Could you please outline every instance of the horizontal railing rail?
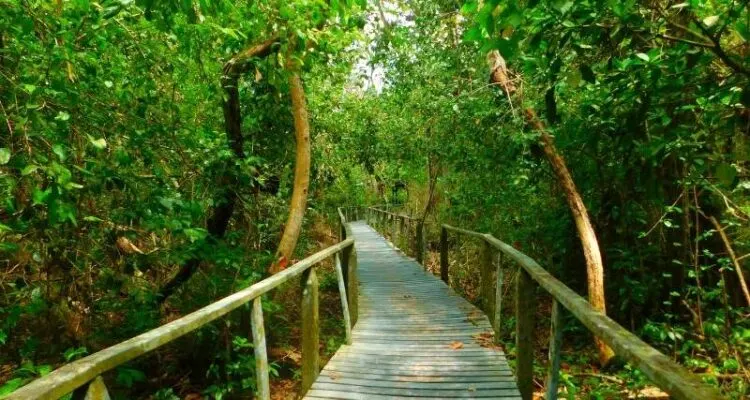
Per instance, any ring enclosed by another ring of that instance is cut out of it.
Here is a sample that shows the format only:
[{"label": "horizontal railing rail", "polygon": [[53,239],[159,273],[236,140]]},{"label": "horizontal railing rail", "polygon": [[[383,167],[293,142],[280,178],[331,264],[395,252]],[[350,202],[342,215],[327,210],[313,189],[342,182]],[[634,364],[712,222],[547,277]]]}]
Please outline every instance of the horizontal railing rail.
[{"label": "horizontal railing rail", "polygon": [[[303,285],[302,308],[302,391],[309,389],[319,372],[318,280],[315,271],[315,265],[331,256],[335,256],[335,265],[346,326],[346,340],[350,345],[352,324],[356,319],[357,311],[356,290],[350,290],[352,284],[356,285],[356,255],[353,238],[348,234],[341,242],[318,252],[296,263],[290,267],[270,277],[176,320],[63,366],[43,377],[35,380],[13,392],[6,399],[10,400],[57,399],[80,388],[87,390],[86,395],[97,399],[107,397],[92,397],[92,393],[107,393],[101,375],[125,363],[160,347],[182,336],[201,328],[249,302],[253,301],[251,314],[252,332],[255,355],[258,399],[270,399],[269,372],[264,329],[261,296],[294,278],[301,276]],[[340,210],[342,226],[348,225]],[[345,275],[349,276],[349,287],[345,283]]]},{"label": "horizontal railing rail", "polygon": [[[531,400],[533,392],[533,349],[536,306],[536,288],[540,287],[553,297],[549,354],[549,365],[546,382],[546,399],[556,399],[557,395],[562,335],[562,314],[566,309],[590,331],[610,346],[618,355],[638,368],[656,385],[678,400],[711,400],[723,398],[717,389],[703,382],[700,376],[694,374],[657,350],[604,314],[594,309],[586,300],[549,273],[530,257],[491,235],[443,224],[441,228],[440,245],[440,277],[449,285],[449,233],[464,235],[480,240],[483,245],[480,266],[480,294],[485,311],[493,323],[496,341],[500,338],[503,274],[502,259],[495,263],[494,255],[509,257],[520,267],[515,291],[516,341],[516,379],[523,399]],[[377,215],[391,215],[395,214],[370,208]],[[378,223],[379,228],[387,228],[387,224]],[[374,217],[376,223],[381,221]]]}]

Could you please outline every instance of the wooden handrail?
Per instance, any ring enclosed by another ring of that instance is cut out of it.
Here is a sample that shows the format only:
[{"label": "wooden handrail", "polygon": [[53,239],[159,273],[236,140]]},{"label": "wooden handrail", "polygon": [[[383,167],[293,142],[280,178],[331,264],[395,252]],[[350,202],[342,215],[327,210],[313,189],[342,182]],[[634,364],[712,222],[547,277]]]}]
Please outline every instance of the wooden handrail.
[{"label": "wooden handrail", "polygon": [[[548,399],[556,398],[559,363],[560,336],[562,331],[560,314],[558,304],[566,309],[595,335],[612,347],[619,356],[636,366],[659,387],[678,400],[711,400],[723,398],[717,389],[703,382],[700,377],[692,373],[657,350],[604,314],[594,309],[586,300],[546,271],[533,259],[491,235],[459,228],[442,224],[441,246],[441,276],[444,268],[447,277],[447,231],[466,235],[483,240],[489,246],[514,260],[522,269],[517,283],[516,302],[517,380],[523,399],[531,399],[533,386],[532,377],[533,358],[532,337],[534,328],[535,300],[535,285],[540,286],[554,298],[551,343],[550,349],[551,369],[548,374]],[[496,293],[498,305],[500,301],[502,279],[498,279]],[[497,334],[499,322],[495,321]]]},{"label": "wooden handrail", "polygon": [[[353,250],[354,239],[349,238],[314,254],[296,263],[290,267],[270,277],[176,320],[63,366],[43,377],[35,380],[6,397],[7,400],[57,399],[90,382],[102,382],[95,379],[103,373],[166,344],[186,334],[196,330],[253,300],[253,335],[256,356],[259,394],[261,398],[268,399],[270,395],[268,391],[268,371],[260,296],[309,270],[306,282],[313,281],[313,289],[307,291],[311,285],[306,285],[306,298],[303,302],[303,316],[304,314],[304,301],[313,302],[312,311],[316,311],[317,299],[317,287],[312,267],[329,257],[343,253],[349,253],[348,265],[356,267],[356,254]],[[318,330],[317,324],[312,325],[308,324],[302,328]],[[346,301],[346,290],[342,290],[342,301]],[[314,348],[317,355],[317,340]],[[310,380],[307,376],[302,380]],[[318,371],[313,371],[316,377]]]}]

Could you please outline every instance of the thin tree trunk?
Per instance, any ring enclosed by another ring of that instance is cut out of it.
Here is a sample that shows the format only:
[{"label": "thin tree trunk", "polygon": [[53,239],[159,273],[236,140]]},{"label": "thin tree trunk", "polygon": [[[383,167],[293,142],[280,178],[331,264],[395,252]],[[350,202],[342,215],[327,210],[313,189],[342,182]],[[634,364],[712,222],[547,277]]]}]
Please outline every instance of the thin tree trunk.
[{"label": "thin tree trunk", "polygon": [[[606,305],[604,287],[604,268],[601,254],[597,238],[585,205],[564,159],[555,146],[553,137],[546,131],[546,127],[533,110],[526,108],[525,113],[528,122],[540,135],[539,140],[546,157],[564,192],[566,201],[573,216],[582,246],[587,269],[588,297],[590,304],[597,310],[606,314]],[[600,364],[607,365],[615,353],[601,340],[595,337],[595,344],[598,350]]]},{"label": "thin tree trunk", "polygon": [[297,243],[301,229],[307,201],[311,158],[310,141],[310,130],[303,84],[298,72],[292,72],[289,78],[290,91],[295,130],[296,148],[294,183],[289,215],[276,254],[276,260],[268,270],[272,274],[278,273],[288,264]]},{"label": "thin tree trunk", "polygon": [[750,307],[750,293],[740,264],[736,256],[728,237],[715,217],[711,216],[709,219],[719,234],[730,258],[735,268],[735,271],[737,275],[741,289],[748,304]]},{"label": "thin tree trunk", "polygon": [[[221,80],[225,95],[223,105],[223,110],[225,122],[225,130],[230,148],[237,159],[245,159],[245,154],[243,146],[244,140],[241,130],[242,117],[241,112],[238,87],[240,77],[250,69],[252,59],[256,57],[264,57],[272,53],[273,45],[278,42],[278,38],[272,38],[261,43],[251,46],[237,54],[225,64]],[[234,211],[238,196],[237,191],[237,181],[234,172],[234,163],[230,160],[224,170],[226,171],[218,180],[218,193],[214,203],[215,205],[206,223],[209,241],[216,242],[223,238]],[[168,282],[164,285],[157,295],[157,299],[161,304],[196,273],[203,259],[199,256],[194,256],[181,265],[177,274]]]}]

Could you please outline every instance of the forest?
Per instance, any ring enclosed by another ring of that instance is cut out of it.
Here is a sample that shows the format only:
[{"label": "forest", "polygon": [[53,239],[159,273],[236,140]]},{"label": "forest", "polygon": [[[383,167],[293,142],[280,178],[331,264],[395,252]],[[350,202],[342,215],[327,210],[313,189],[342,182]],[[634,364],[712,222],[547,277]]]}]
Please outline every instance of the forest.
[{"label": "forest", "polygon": [[[490,234],[529,256],[599,310],[730,399],[750,398],[750,129],[750,4],[741,0],[167,0],[0,0],[0,399],[64,365],[168,323],[273,275],[340,240],[338,207],[381,207],[408,215],[420,224],[426,269],[440,275],[441,224]],[[112,399],[255,399],[256,367],[247,306],[103,375]],[[560,374],[560,399],[666,399],[667,394],[573,318],[566,317]],[[300,393],[300,294],[294,281],[263,298],[272,398],[296,398]],[[329,260],[320,265],[320,355],[325,362],[346,340],[334,262]],[[483,255],[477,242],[451,237],[451,288],[476,305],[484,300],[477,266]],[[536,308],[534,398],[543,396],[552,301],[539,290]],[[510,306],[503,309],[501,346],[513,367],[516,356],[515,317]],[[517,275],[505,273],[510,286]]]}]

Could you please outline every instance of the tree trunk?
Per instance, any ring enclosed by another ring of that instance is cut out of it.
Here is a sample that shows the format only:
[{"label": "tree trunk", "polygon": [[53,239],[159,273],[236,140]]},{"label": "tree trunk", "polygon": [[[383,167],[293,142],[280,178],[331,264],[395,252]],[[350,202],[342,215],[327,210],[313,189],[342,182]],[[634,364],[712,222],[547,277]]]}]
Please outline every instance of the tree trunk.
[{"label": "tree trunk", "polygon": [[[585,205],[572,177],[564,159],[555,146],[553,137],[547,132],[545,126],[532,109],[525,109],[525,115],[528,122],[540,135],[539,140],[546,157],[564,192],[566,201],[573,216],[581,242],[586,263],[587,270],[588,296],[590,304],[597,310],[606,314],[606,307],[604,287],[604,268],[601,254],[597,238]],[[595,338],[595,344],[598,350],[600,363],[605,366],[615,354],[600,338]]]},{"label": "tree trunk", "polygon": [[288,264],[297,243],[301,229],[307,201],[311,158],[310,141],[310,131],[303,84],[298,72],[292,72],[289,78],[290,90],[295,131],[296,147],[296,153],[294,183],[288,218],[276,254],[275,261],[268,270],[272,274],[278,273]]},{"label": "tree trunk", "polygon": [[[237,54],[225,64],[221,80],[225,93],[223,108],[225,123],[225,130],[230,148],[237,159],[245,159],[244,146],[244,139],[241,132],[241,124],[242,118],[239,97],[238,85],[240,76],[249,70],[252,58],[259,57],[264,57],[270,54],[273,49],[273,45],[278,42],[278,38],[273,38],[252,46]],[[218,180],[218,192],[214,208],[206,223],[209,241],[215,242],[223,238],[234,211],[238,195],[237,181],[234,172],[234,163],[230,161],[224,170],[225,172]],[[162,303],[178,289],[183,284],[189,280],[198,269],[202,260],[200,256],[194,256],[182,264],[177,274],[168,282],[164,285],[157,295],[158,302]]]}]

